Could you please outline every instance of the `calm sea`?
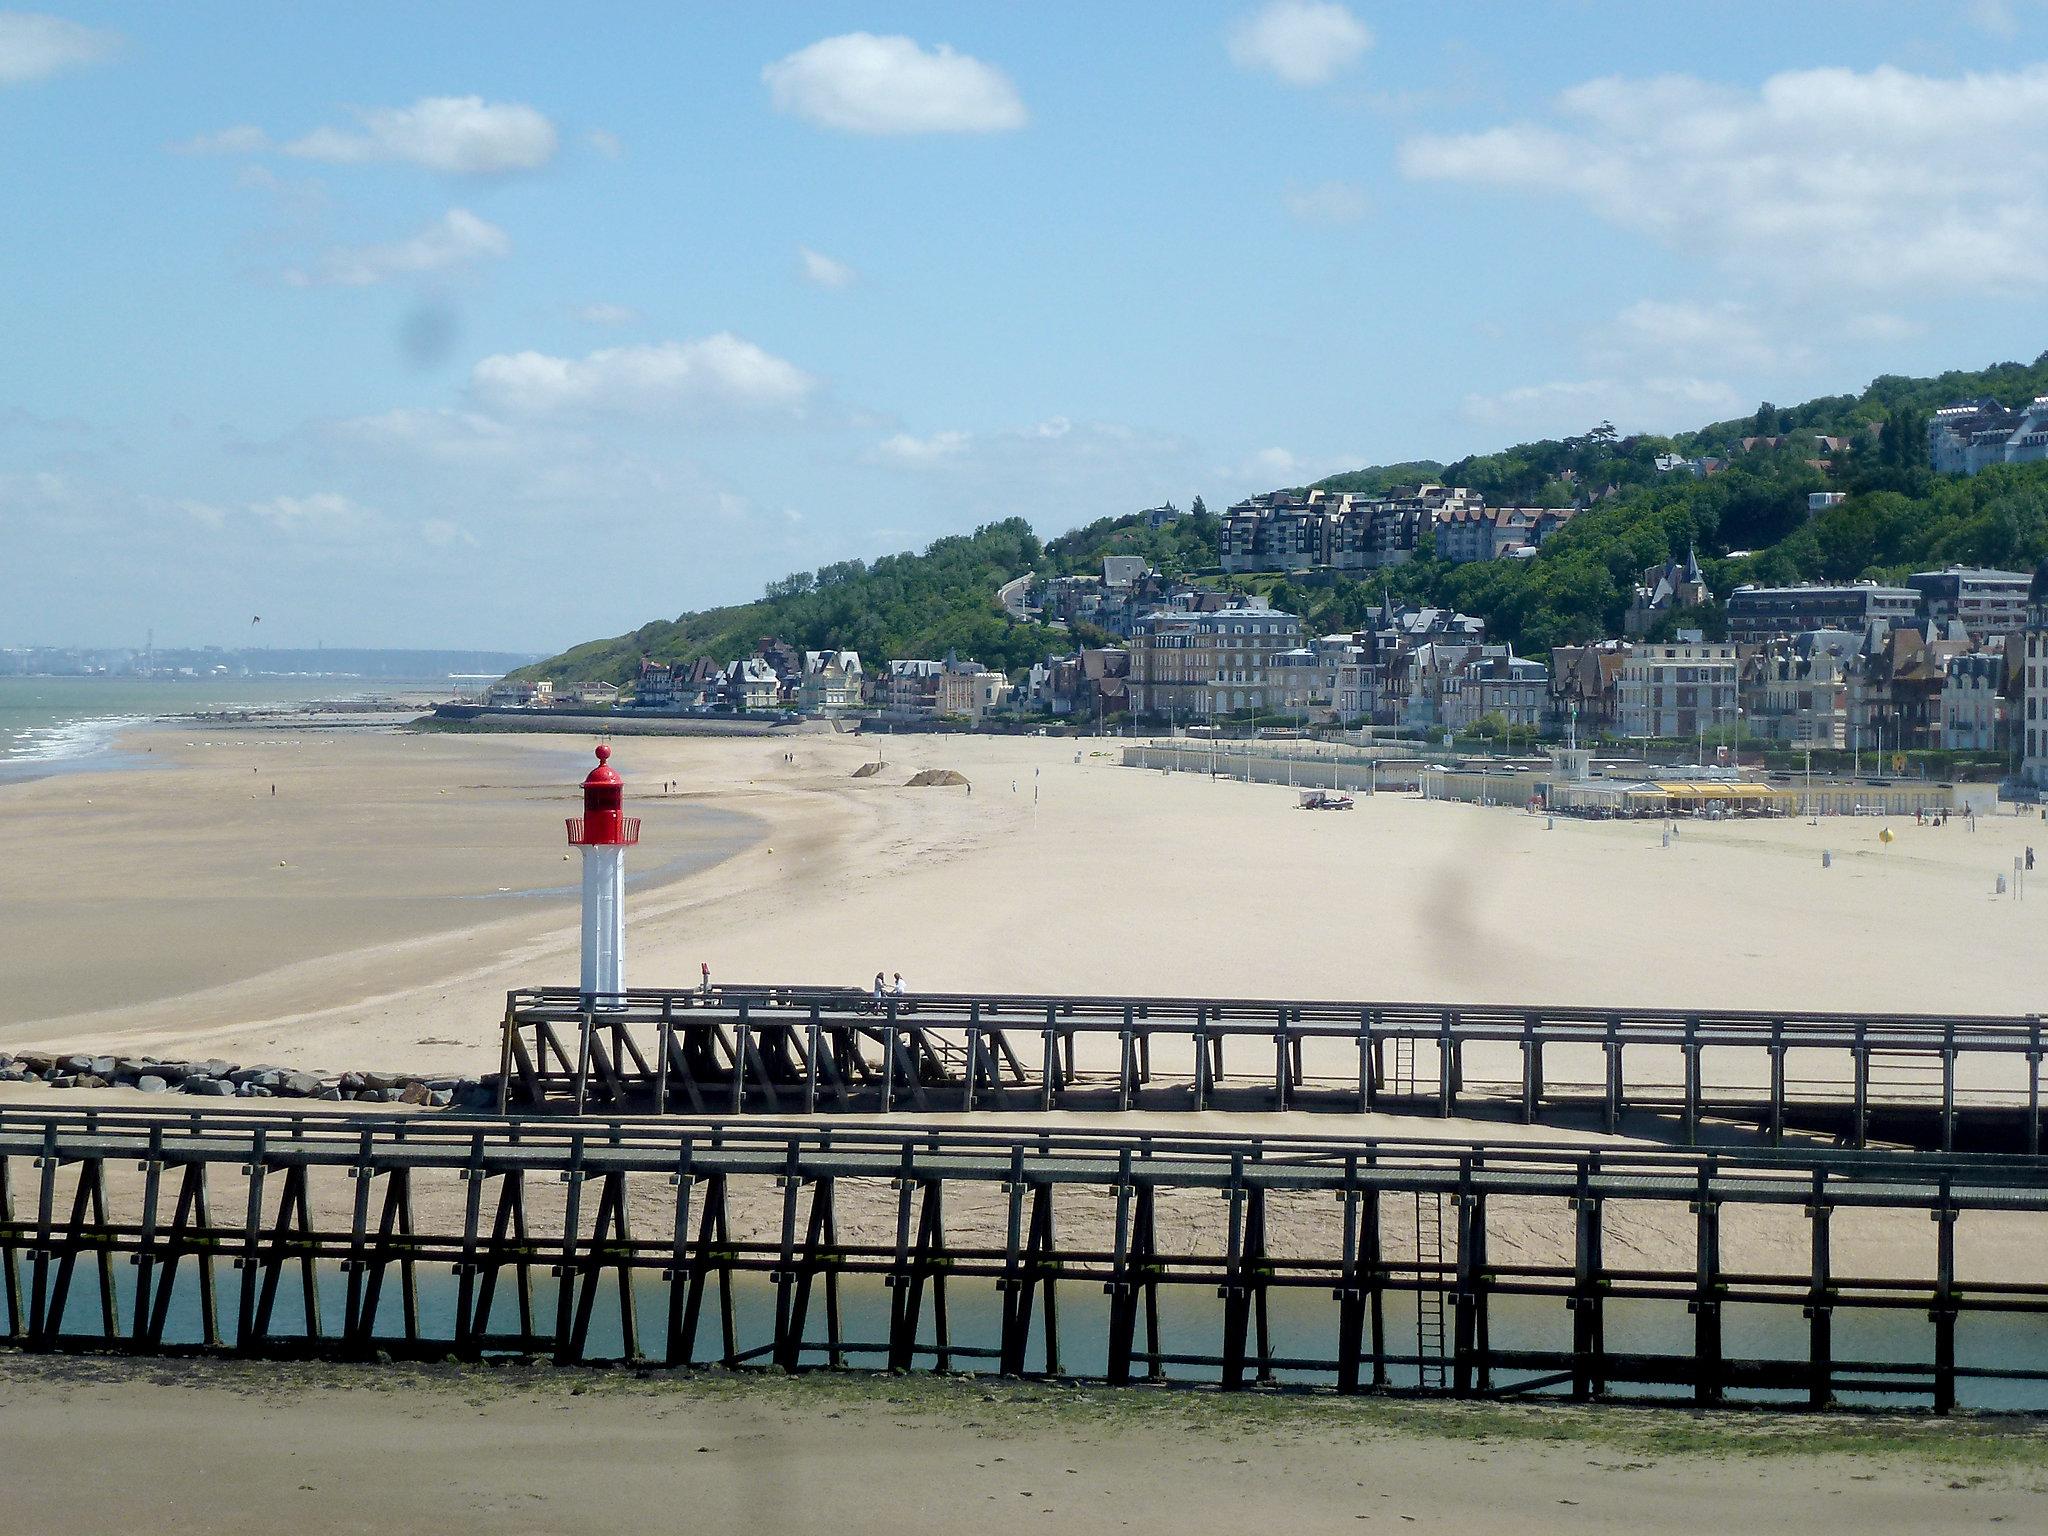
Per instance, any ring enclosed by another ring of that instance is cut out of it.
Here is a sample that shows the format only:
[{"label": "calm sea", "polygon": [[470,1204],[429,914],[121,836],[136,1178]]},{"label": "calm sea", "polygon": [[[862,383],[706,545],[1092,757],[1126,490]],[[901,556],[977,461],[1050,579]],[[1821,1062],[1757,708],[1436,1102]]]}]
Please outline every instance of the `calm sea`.
[{"label": "calm sea", "polygon": [[452,686],[444,680],[413,682],[306,677],[138,680],[130,678],[0,678],[0,781],[81,767],[108,756],[115,738],[126,729],[155,719],[223,708],[250,708],[433,691],[445,696]]}]

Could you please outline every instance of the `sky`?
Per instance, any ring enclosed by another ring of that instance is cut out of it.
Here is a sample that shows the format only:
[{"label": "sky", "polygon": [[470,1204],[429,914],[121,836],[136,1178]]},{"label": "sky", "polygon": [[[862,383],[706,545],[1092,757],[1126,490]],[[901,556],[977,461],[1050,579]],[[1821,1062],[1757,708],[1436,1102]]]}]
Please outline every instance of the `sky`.
[{"label": "sky", "polygon": [[898,4],[147,3],[0,13],[0,644],[469,646],[548,650],[758,592],[783,573],[906,549],[1019,514],[1044,534],[1198,493],[1211,505],[1368,463],[1455,457],[1594,426],[1667,432],[1900,374],[2034,358],[2048,343],[2048,5],[2035,0],[1783,4],[1265,0]]}]

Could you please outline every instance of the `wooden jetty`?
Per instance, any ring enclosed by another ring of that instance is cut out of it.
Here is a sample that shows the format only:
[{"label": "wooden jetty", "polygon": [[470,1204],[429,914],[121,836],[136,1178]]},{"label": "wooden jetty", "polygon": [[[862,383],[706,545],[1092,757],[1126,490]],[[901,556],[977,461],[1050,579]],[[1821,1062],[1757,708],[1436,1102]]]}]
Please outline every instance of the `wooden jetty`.
[{"label": "wooden jetty", "polygon": [[[1994,1389],[2008,1405],[2048,1409],[2048,1361],[2013,1346],[2048,1314],[2048,1287],[2035,1272],[1992,1280],[1972,1243],[2048,1211],[2048,1159],[1951,1153],[1671,1148],[908,1126],[899,1122],[468,1117],[212,1108],[180,1110],[0,1108],[0,1341],[19,1347],[358,1359],[539,1354],[560,1362],[970,1370],[1112,1382],[1206,1380],[1232,1391],[1270,1380],[1333,1389],[1625,1397],[1675,1393],[1704,1404],[1762,1393],[1823,1405],[1845,1394],[1950,1410],[1963,1390]],[[1923,1266],[1849,1273],[1832,1256],[1840,1224],[1903,1210],[1926,1242]],[[1777,1267],[1730,1263],[1724,1224],[1777,1218],[1794,1233]],[[1553,1253],[1494,1246],[1512,1213],[1549,1212],[1563,1237]],[[1615,1234],[1655,1215],[1691,1238],[1660,1263]],[[1871,1353],[1836,1347],[1839,1319],[1886,1323],[1911,1348]],[[1797,1348],[1766,1350],[1729,1318],[1764,1311],[1785,1320]]]},{"label": "wooden jetty", "polygon": [[510,992],[503,1021],[500,1108],[778,1114],[1170,1109],[1391,1111],[1565,1124],[1618,1132],[1628,1119],[1659,1118],[1687,1146],[1711,1120],[1756,1128],[1778,1143],[1790,1131],[1817,1133],[1856,1147],[1885,1143],[1931,1149],[2041,1151],[2043,1026],[2039,1015],[1983,1016],[950,993],[880,998],[841,988],[734,986],[691,991],[633,990],[598,1000],[558,987]]}]

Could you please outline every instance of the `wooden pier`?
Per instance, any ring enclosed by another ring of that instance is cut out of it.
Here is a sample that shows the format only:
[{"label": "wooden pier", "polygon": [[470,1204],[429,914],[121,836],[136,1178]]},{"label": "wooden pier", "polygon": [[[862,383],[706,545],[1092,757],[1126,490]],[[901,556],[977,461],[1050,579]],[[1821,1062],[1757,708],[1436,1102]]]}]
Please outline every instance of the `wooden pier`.
[{"label": "wooden pier", "polygon": [[508,995],[503,1031],[500,1109],[780,1114],[1172,1109],[1392,1111],[1655,1133],[1694,1146],[1710,1121],[1759,1131],[1775,1145],[1791,1131],[1822,1135],[1854,1148],[1884,1143],[1936,1150],[2042,1151],[2042,1057],[2048,1046],[2039,1015],[1971,1016],[1044,995],[932,994],[879,999],[848,989],[746,986],[694,991],[629,990],[593,1008],[572,989],[521,989]]},{"label": "wooden pier", "polygon": [[[1841,1396],[1947,1409],[1989,1390],[2008,1406],[2048,1409],[2048,1287],[2038,1271],[1990,1279],[1984,1254],[2048,1212],[2048,1161],[2022,1156],[1769,1149],[1711,1152],[1550,1144],[917,1128],[888,1123],[481,1117],[6,1107],[0,1118],[0,1341],[17,1347],[365,1359],[542,1355],[560,1362],[969,1370],[1008,1375],[1454,1393],[1832,1401]],[[1875,1351],[1837,1345],[1843,1323],[1881,1323],[1908,1346]],[[1884,1273],[1847,1270],[1835,1245],[1874,1219],[1859,1251],[1886,1254]],[[1684,1239],[1651,1252],[1638,1239],[1655,1223]]]}]

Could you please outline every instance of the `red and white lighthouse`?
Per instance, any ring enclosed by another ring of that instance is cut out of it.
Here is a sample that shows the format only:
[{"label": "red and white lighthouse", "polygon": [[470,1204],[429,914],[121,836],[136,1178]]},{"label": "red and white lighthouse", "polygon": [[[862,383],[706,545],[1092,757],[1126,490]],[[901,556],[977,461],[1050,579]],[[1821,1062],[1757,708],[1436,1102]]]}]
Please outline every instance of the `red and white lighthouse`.
[{"label": "red and white lighthouse", "polygon": [[624,924],[624,852],[638,841],[640,819],[623,816],[623,780],[608,763],[610,747],[600,744],[595,748],[598,764],[583,781],[583,816],[567,819],[568,843],[582,850],[581,937],[581,990],[585,1007],[616,1007],[622,1005]]}]

